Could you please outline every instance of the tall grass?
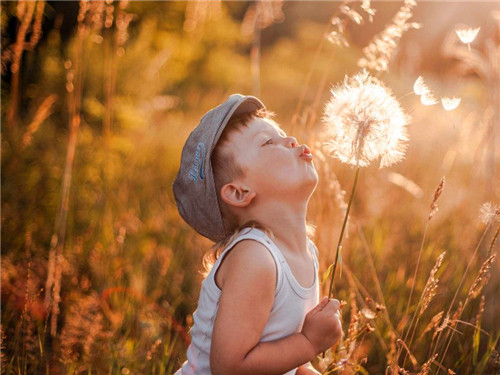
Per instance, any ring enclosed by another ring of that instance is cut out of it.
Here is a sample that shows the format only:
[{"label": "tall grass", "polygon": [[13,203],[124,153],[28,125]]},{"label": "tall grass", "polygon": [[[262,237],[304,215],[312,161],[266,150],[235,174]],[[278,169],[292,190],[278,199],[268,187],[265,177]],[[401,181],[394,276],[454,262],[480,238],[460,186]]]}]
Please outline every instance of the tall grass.
[{"label": "tall grass", "polygon": [[[61,18],[54,18],[54,27],[39,42],[43,13],[48,20],[54,10],[42,2],[2,3],[2,19],[16,26],[11,45],[2,45],[2,61],[12,72],[3,71],[2,110],[2,323],[1,328],[2,374],[130,373],[171,374],[184,359],[202,277],[202,256],[211,245],[183,223],[176,210],[171,188],[185,138],[204,112],[225,99],[227,93],[259,91],[286,131],[312,146],[321,181],[310,203],[308,220],[317,227],[315,241],[320,251],[322,291],[328,294],[328,272],[347,207],[346,191],[351,191],[353,170],[329,159],[321,145],[321,109],[327,98],[329,84],[358,69],[357,62],[380,68],[376,74],[391,84],[395,93],[407,93],[416,78],[408,74],[391,75],[393,55],[405,30],[418,26],[410,22],[415,4],[407,0],[385,30],[375,36],[368,55],[350,44],[349,25],[377,21],[376,3],[340,2],[328,25],[301,21],[292,42],[285,38],[268,47],[259,39],[273,22],[287,22],[287,5],[259,3],[248,11],[245,4],[197,3],[79,2],[75,33],[64,43]],[[415,96],[402,97],[401,104],[413,114],[407,159],[389,172],[370,167],[363,170],[345,229],[341,273],[333,285],[334,296],[345,301],[343,311],[344,337],[339,345],[314,362],[324,373],[402,374],[406,373],[491,374],[499,371],[497,295],[500,283],[497,260],[499,224],[493,205],[498,203],[497,155],[488,150],[497,146],[486,136],[498,133],[495,86],[499,73],[493,69],[468,79],[456,94],[463,102],[453,114],[455,128],[440,107],[423,107]],[[470,67],[476,53],[484,60],[482,66],[495,65],[472,46],[471,56],[449,40],[443,49]],[[478,220],[480,204],[494,200],[487,225]],[[373,50],[387,34],[395,40],[394,50]],[[436,91],[448,89],[437,77],[431,81]],[[479,94],[485,87],[493,94],[485,102]],[[309,69],[293,61],[302,53]],[[444,174],[447,186],[435,189]],[[395,185],[392,172],[404,177]],[[454,76],[465,80],[463,71],[454,71]],[[494,37],[487,48],[498,48]]]}]

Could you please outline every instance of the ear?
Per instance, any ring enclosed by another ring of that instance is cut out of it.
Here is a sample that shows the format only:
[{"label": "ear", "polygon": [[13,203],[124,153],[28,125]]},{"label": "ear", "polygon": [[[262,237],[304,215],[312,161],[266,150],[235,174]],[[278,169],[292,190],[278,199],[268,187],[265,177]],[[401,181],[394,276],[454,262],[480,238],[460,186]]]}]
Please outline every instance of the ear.
[{"label": "ear", "polygon": [[233,182],[230,183],[226,184],[221,188],[221,197],[223,201],[227,204],[231,206],[238,207],[244,207],[248,206],[255,197],[257,193],[246,186]]}]

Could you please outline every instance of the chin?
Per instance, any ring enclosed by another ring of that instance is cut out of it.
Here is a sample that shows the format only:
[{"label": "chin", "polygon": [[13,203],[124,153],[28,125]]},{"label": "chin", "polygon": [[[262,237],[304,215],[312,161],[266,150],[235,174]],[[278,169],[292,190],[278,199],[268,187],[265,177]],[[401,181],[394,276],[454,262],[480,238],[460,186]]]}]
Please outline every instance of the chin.
[{"label": "chin", "polygon": [[315,190],[319,180],[319,178],[317,173],[314,169],[314,173],[309,176],[308,177],[304,182],[304,190],[308,196],[309,197],[312,195]]},{"label": "chin", "polygon": [[314,184],[314,188],[318,184],[319,178],[318,174],[315,168],[312,168],[312,170],[308,179],[308,182],[310,179],[310,183]]}]

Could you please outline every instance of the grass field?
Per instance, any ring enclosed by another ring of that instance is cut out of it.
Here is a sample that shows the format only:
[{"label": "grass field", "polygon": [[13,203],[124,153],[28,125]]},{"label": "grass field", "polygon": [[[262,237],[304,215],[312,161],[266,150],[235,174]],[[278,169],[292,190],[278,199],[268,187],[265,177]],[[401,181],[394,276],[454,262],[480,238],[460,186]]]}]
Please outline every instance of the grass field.
[{"label": "grass field", "polygon": [[[321,181],[309,204],[308,222],[315,226],[314,240],[320,252],[322,294],[328,294],[329,276],[356,171],[327,151],[322,116],[332,88],[364,67],[388,87],[411,120],[408,126],[408,147],[399,163],[381,169],[377,162],[361,169],[342,244],[341,263],[336,270],[333,296],[344,301],[342,343],[313,362],[324,374],[500,374],[499,336],[500,294],[499,262],[500,194],[499,142],[500,128],[499,12],[494,3],[453,5],[406,1],[393,2],[285,2],[168,1],[44,2],[2,2],[2,146],[1,367],[4,374],[172,374],[184,360],[202,278],[202,258],[212,245],[183,222],[176,209],[171,186],[178,167],[182,145],[203,114],[235,92],[258,95],[276,115],[275,120],[301,143],[310,145]],[[421,75],[438,101],[433,105],[415,93],[414,83]],[[464,44],[455,31],[481,27],[475,39]],[[448,111],[442,106],[440,98],[461,98],[458,108]]]}]

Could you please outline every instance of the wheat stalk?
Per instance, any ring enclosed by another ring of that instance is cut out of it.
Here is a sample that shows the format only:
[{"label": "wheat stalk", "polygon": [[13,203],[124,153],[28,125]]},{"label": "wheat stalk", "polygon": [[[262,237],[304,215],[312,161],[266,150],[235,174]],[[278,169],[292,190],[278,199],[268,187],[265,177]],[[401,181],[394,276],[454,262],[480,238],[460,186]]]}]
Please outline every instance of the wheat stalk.
[{"label": "wheat stalk", "polygon": [[60,311],[59,307],[62,271],[63,255],[63,249],[65,241],[67,218],[69,210],[69,198],[78,133],[80,122],[80,112],[82,92],[83,88],[84,62],[83,56],[84,40],[87,34],[88,30],[85,20],[89,9],[86,1],[81,1],[78,19],[78,36],[75,50],[74,67],[72,68],[72,63],[67,63],[65,67],[73,69],[68,71],[67,76],[66,89],[68,93],[68,109],[70,122],[69,125],[70,132],[68,142],[65,165],[62,182],[61,197],[55,223],[55,228],[50,244],[48,272],[45,291],[45,302],[46,308],[51,310],[50,334],[55,337],[57,333],[57,318]]},{"label": "wheat stalk", "polygon": [[25,39],[32,21],[36,5],[36,2],[32,1],[19,1],[17,7],[18,17],[22,20],[16,36],[16,41],[13,48],[13,55],[11,67],[10,69],[12,74],[11,85],[11,103],[7,113],[8,125],[13,128],[17,124],[20,98],[19,85],[20,87],[20,81],[21,61],[23,52],[25,49]]},{"label": "wheat stalk", "polygon": [[[453,322],[458,322],[465,307],[470,299],[474,299],[481,291],[484,286],[489,280],[491,265],[496,258],[496,254],[494,252],[482,265],[478,273],[478,275],[470,287],[469,292],[465,301],[463,305],[460,309],[457,309],[456,316],[453,317]],[[453,330],[449,339],[443,354],[440,365],[442,365],[443,360],[445,357],[451,344],[452,339],[455,332]]]},{"label": "wheat stalk", "polygon": [[[408,299],[407,304],[403,318],[404,320],[408,315],[415,286],[419,268],[422,254],[430,223],[431,220],[434,216],[438,209],[437,202],[441,195],[443,191],[445,182],[445,177],[442,177],[434,192],[432,201],[430,207],[430,212],[427,219],[417,259],[417,263],[415,269],[412,280],[412,285]],[[410,323],[404,336],[404,340],[406,341],[410,332],[415,318],[415,314],[414,314]],[[402,350],[399,350],[395,360],[398,361]],[[405,354],[405,358],[403,362],[403,366],[407,356]]]}]

